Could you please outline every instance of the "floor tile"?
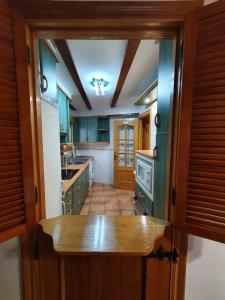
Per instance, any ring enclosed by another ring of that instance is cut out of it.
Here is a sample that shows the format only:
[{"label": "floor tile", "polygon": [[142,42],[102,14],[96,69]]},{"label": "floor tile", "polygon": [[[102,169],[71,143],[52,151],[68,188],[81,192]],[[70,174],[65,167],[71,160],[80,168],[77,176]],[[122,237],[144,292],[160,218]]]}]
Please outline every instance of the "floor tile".
[{"label": "floor tile", "polygon": [[105,213],[107,215],[120,215],[120,210],[106,210]]},{"label": "floor tile", "polygon": [[90,212],[98,212],[96,211],[101,212],[99,211],[104,212],[105,209],[104,204],[100,203],[91,203],[90,206]]},{"label": "floor tile", "polygon": [[80,215],[89,215],[91,213],[87,211],[82,211],[81,209]]},{"label": "floor tile", "polygon": [[82,207],[81,211],[89,211],[89,207],[90,205],[85,203]]},{"label": "floor tile", "polygon": [[117,201],[114,201],[110,202],[106,202],[105,205],[105,210],[119,210],[120,208],[119,203]]},{"label": "floor tile", "polygon": [[84,202],[86,204],[90,203],[92,198],[92,197],[89,196],[88,198],[87,196]]},{"label": "floor tile", "polygon": [[119,201],[131,201],[131,198],[127,195],[118,195],[117,198]]},{"label": "floor tile", "polygon": [[135,215],[134,209],[124,209],[122,210],[121,211],[121,215]]},{"label": "floor tile", "polygon": [[91,203],[104,203],[105,201],[105,200],[104,196],[94,196],[92,197],[91,198]]},{"label": "floor tile", "polygon": [[104,190],[103,194],[104,192],[104,196],[111,196],[116,197],[117,195],[115,191],[111,190]]},{"label": "floor tile", "polygon": [[134,207],[133,203],[129,200],[130,201],[119,201],[119,206],[121,210],[126,209],[133,209]]}]

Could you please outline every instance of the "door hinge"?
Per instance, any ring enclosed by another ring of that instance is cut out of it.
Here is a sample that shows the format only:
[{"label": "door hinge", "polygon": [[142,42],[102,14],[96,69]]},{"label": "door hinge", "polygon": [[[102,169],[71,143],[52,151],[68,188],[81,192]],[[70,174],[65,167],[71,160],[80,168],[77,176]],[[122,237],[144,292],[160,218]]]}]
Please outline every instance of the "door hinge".
[{"label": "door hinge", "polygon": [[173,186],[172,188],[171,196],[172,202],[172,204],[175,208],[176,204],[176,190]]},{"label": "door hinge", "polygon": [[160,261],[161,261],[165,258],[166,258],[170,261],[174,263],[176,263],[179,256],[178,252],[177,251],[175,247],[172,251],[164,251],[163,247],[161,245],[156,252],[152,252],[149,256],[150,258],[157,259]]},{"label": "door hinge", "polygon": [[29,67],[31,63],[30,48],[27,44],[26,46],[26,56],[27,64]]},{"label": "door hinge", "polygon": [[38,190],[37,186],[35,187],[34,188],[34,196],[35,202],[37,205],[38,201]]}]

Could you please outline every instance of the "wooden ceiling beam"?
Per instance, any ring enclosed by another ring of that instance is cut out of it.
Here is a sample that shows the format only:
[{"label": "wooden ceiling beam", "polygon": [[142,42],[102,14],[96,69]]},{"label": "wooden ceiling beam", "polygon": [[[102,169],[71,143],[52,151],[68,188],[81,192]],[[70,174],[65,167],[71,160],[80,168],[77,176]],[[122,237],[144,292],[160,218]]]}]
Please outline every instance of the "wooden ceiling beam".
[{"label": "wooden ceiling beam", "polygon": [[92,107],[85,91],[82,84],[76,68],[73,61],[69,48],[65,40],[61,40],[57,39],[58,40],[54,40],[59,52],[60,53],[65,64],[79,92],[82,97],[85,104],[88,109],[92,109]]},{"label": "wooden ceiling beam", "polygon": [[127,48],[126,51],[121,69],[119,77],[115,91],[112,99],[111,106],[111,107],[115,107],[120,94],[127,76],[133,61],[137,50],[139,46],[141,40],[139,39],[135,39],[131,40],[128,40]]}]

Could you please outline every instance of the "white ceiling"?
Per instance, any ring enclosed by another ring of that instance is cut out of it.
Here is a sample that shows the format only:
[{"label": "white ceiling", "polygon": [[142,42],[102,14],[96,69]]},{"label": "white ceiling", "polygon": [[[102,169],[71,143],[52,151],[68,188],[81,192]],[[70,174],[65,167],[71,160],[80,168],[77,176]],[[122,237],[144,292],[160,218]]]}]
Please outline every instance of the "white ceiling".
[{"label": "white ceiling", "polygon": [[[104,107],[109,107],[117,84],[126,49],[127,44],[127,40],[67,40],[68,45],[76,68],[84,89],[89,99],[93,108]],[[94,87],[91,84],[93,77],[97,78],[101,78],[110,83],[105,88],[105,96],[102,97],[96,96]]]},{"label": "white ceiling", "polygon": [[[110,108],[111,101],[115,90],[123,61],[127,45],[127,40],[67,40],[68,45],[75,65],[81,81],[87,95],[92,105],[93,109],[103,108]],[[117,102],[117,106],[130,105],[134,103],[138,96],[142,94],[157,77],[158,60],[159,44],[152,40],[143,40],[140,44],[134,59]],[[72,96],[74,106],[75,106],[78,111],[86,109],[86,107],[79,92],[74,83],[64,63],[57,64],[57,83],[67,92]],[[95,90],[91,83],[93,77],[102,77],[110,83],[105,89],[105,97],[97,97],[95,94]]]}]

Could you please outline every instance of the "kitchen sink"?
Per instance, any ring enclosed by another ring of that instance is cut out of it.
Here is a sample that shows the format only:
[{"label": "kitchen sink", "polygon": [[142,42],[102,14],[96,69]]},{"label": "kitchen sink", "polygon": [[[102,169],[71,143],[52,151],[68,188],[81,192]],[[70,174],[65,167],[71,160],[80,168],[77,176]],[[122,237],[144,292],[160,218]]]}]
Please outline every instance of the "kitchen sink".
[{"label": "kitchen sink", "polygon": [[78,171],[79,173],[79,170],[73,169],[62,169],[61,172],[62,180],[70,180]]},{"label": "kitchen sink", "polygon": [[76,164],[74,165],[79,164],[77,165],[81,164],[84,164],[88,161],[90,157],[84,156],[77,156],[73,161],[72,160],[70,164]]}]

